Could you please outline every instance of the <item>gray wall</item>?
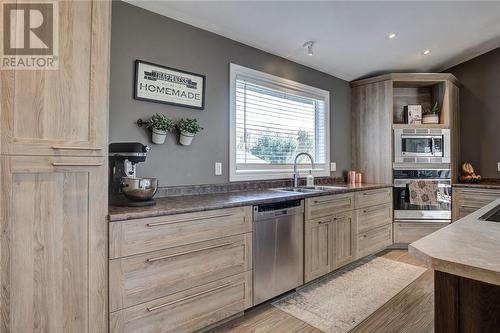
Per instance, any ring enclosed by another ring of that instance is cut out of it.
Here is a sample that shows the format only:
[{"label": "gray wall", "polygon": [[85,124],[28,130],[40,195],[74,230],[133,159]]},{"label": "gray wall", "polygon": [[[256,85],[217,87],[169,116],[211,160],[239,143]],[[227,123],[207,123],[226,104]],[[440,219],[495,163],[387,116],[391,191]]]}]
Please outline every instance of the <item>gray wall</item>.
[{"label": "gray wall", "polygon": [[500,178],[500,174],[497,170],[497,164],[500,160],[500,47],[485,54],[451,68],[445,71],[454,74],[462,84],[460,88],[461,144],[461,160],[471,162],[483,177],[492,178]]},{"label": "gray wall", "polygon": [[[223,37],[139,8],[123,2],[113,1],[110,103],[110,142],[135,141],[151,144],[152,149],[146,162],[138,165],[138,175],[159,177],[161,186],[221,183],[228,182],[229,144],[229,63],[234,63],[330,91],[331,123],[331,161],[337,163],[337,171],[332,176],[338,176],[351,167],[350,88],[348,82]],[[136,59],[143,60],[206,75],[207,80],[205,110],[201,111],[155,103],[133,100],[133,66]],[[192,147],[179,146],[174,135],[168,137],[165,145],[152,145],[148,131],[137,127],[134,123],[139,117],[147,119],[156,112],[161,112],[172,118],[187,117],[197,117],[205,129],[194,139]],[[214,164],[217,160],[223,162],[223,176],[214,176]]]}]

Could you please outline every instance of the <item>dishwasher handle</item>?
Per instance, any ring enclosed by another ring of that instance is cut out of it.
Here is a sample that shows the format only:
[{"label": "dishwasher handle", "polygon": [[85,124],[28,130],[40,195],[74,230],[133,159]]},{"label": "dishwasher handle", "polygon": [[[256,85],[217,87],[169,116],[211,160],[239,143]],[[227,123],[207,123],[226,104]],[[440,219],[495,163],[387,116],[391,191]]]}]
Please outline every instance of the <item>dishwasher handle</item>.
[{"label": "dishwasher handle", "polygon": [[304,210],[303,200],[295,200],[293,201],[289,201],[271,204],[261,205],[253,207],[253,220],[257,222],[258,221],[273,219],[292,215],[303,214]]}]

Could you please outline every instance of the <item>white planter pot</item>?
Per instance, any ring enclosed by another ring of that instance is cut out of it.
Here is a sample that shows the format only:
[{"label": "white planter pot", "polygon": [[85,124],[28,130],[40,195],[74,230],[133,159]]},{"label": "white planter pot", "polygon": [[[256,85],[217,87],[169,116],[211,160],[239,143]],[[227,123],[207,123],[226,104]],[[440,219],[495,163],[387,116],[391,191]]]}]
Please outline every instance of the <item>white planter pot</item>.
[{"label": "white planter pot", "polygon": [[192,141],[194,137],[194,134],[185,132],[181,132],[180,135],[179,141],[181,145],[183,145],[187,146],[191,145]]},{"label": "white planter pot", "polygon": [[156,129],[152,129],[152,142],[156,144],[163,144],[165,141],[167,133],[168,132]]}]

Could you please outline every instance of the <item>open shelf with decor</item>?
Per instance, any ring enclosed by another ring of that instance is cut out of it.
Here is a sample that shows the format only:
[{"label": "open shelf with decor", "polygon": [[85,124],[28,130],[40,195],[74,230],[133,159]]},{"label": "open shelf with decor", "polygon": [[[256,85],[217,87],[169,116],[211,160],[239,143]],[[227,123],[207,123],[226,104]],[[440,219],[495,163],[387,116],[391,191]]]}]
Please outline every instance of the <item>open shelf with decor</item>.
[{"label": "open shelf with decor", "polygon": [[[421,120],[423,127],[433,128],[436,124],[440,128],[449,128],[450,124],[450,111],[449,104],[447,100],[447,81],[419,81],[415,82],[407,81],[393,81],[393,124],[404,125],[408,125],[407,117],[405,108],[409,105],[421,110]],[[409,124],[416,125],[420,128],[420,124]],[[427,118],[428,123],[424,124]],[[437,124],[432,121],[433,119]]]}]

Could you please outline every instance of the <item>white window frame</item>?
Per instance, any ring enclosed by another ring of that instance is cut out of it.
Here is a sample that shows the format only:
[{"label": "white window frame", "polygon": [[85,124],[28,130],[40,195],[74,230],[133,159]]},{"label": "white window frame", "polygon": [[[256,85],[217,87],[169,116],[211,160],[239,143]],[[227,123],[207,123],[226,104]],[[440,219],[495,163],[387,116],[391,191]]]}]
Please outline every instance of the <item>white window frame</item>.
[{"label": "white window frame", "polygon": [[[229,102],[229,111],[230,115],[229,120],[230,135],[229,146],[229,181],[265,180],[291,178],[293,173],[293,166],[288,165],[274,166],[271,170],[268,166],[264,166],[258,170],[241,170],[237,171],[236,154],[236,80],[238,76],[244,76],[253,79],[284,87],[292,90],[304,92],[324,99],[325,115],[325,163],[320,165],[315,165],[313,172],[313,176],[330,176],[330,92],[325,90],[303,84],[290,80],[266,73],[241,66],[236,64],[230,63]],[[309,172],[310,168],[310,164],[298,164],[299,173]]]}]

